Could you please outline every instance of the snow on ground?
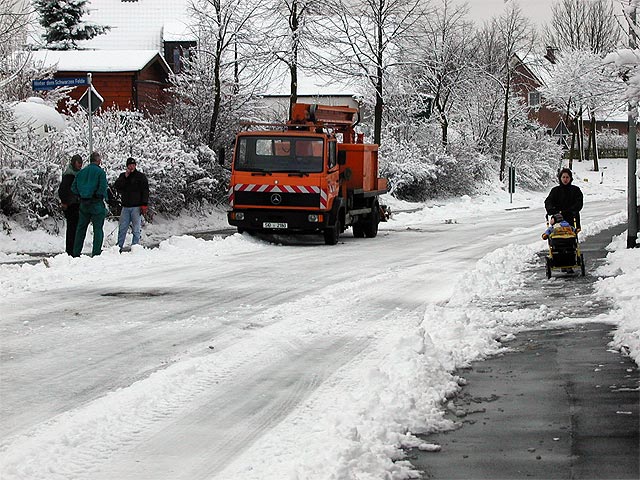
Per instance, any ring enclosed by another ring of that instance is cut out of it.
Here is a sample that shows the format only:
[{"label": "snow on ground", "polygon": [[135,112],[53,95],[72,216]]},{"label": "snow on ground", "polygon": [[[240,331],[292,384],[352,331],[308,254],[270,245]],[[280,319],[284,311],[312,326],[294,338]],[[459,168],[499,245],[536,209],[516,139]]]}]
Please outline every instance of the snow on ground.
[{"label": "snow on ground", "polygon": [[[460,217],[487,215],[511,209],[522,209],[541,205],[547,192],[516,191],[511,200],[509,195],[497,189],[489,194],[472,197],[464,196],[458,198],[430,201],[423,204],[419,204],[398,200],[388,195],[383,197],[383,202],[390,206],[393,215],[392,222],[380,224],[382,230],[390,228],[410,228],[418,224],[433,221],[449,221],[454,222]],[[591,172],[592,165],[588,162],[574,163],[574,183],[582,189],[587,199],[596,200],[619,197],[626,189],[626,160],[622,159],[609,160],[605,159],[601,161],[601,172]],[[199,232],[229,228],[226,218],[226,213],[222,210],[214,210],[206,215],[193,215],[187,214],[174,218],[156,216],[152,223],[146,223],[143,228],[141,244],[158,243],[164,239],[189,232]],[[40,230],[28,231],[12,223],[10,234],[0,233],[0,264],[28,258],[20,255],[27,253],[42,254],[55,254],[64,251],[64,235],[52,235]],[[108,219],[104,227],[106,249],[117,244],[117,224],[115,220]],[[91,225],[85,243],[84,253],[91,251]],[[500,224],[500,218],[496,215],[496,225]],[[64,225],[59,225],[60,230],[64,231]]]},{"label": "snow on ground", "polygon": [[640,284],[640,249],[626,249],[626,233],[616,236],[608,248],[610,252],[607,256],[607,263],[596,272],[604,277],[599,279],[596,285],[596,290],[600,296],[612,298],[617,308],[610,315],[610,320],[618,325],[612,344],[615,349],[627,352],[636,363],[640,365],[640,302],[640,296],[637,291]]},{"label": "snow on ground", "polygon": [[[538,327],[558,315],[552,306],[542,305],[508,311],[484,309],[480,303],[516,295],[523,289],[522,272],[538,259],[537,255],[546,245],[538,236],[546,228],[542,217],[539,230],[528,243],[516,243],[497,248],[479,260],[471,270],[463,274],[446,301],[433,302],[399,320],[390,314],[368,325],[367,350],[336,371],[281,421],[214,477],[222,479],[341,479],[412,478],[416,474],[402,458],[401,446],[413,446],[426,450],[438,447],[420,442],[411,434],[442,430],[453,426],[444,417],[442,402],[465,381],[452,373],[459,367],[503,349],[501,341],[519,331]],[[237,349],[226,355],[186,357],[132,384],[41,423],[26,434],[0,442],[2,479],[81,478],[88,458],[97,453],[104,462],[113,455],[108,442],[126,442],[140,434],[155,413],[193,399],[203,388],[204,379],[216,383],[243,366],[245,351]],[[81,285],[99,278],[101,285],[116,282],[123,267],[130,271],[153,271],[159,264],[196,265],[199,259],[236,255],[270,249],[271,245],[243,234],[206,241],[177,233],[227,226],[222,212],[207,218],[183,218],[179,222],[161,221],[146,227],[146,234],[166,239],[156,248],[135,247],[129,255],[120,255],[112,245],[98,258],[70,258],[63,254],[63,238],[15,229],[0,240],[0,248],[6,261],[17,259],[18,252],[49,252],[56,255],[34,265],[0,265],[0,299],[24,299],[32,292],[45,292],[59,285]],[[467,197],[419,205],[387,199],[395,213],[391,221],[381,225],[381,231],[419,229],[428,225],[454,224],[468,217],[495,219],[495,233],[500,234],[502,218],[515,209],[539,208],[547,192],[516,192],[512,204],[507,194]],[[617,309],[598,321],[610,321],[618,326],[612,346],[627,351],[637,362],[640,357],[640,321],[635,314],[640,306],[638,291],[640,249],[626,250],[623,236],[613,241],[607,264],[597,272],[604,277],[597,282],[598,295],[611,297]],[[277,340],[312,341],[316,331],[324,329],[338,337],[354,327],[343,324],[345,316],[304,313],[304,323],[297,312],[317,312],[324,292],[302,297],[276,313],[284,320],[263,327],[255,337],[250,330],[242,333],[253,341],[251,353],[267,363]],[[588,202],[605,199],[620,202],[626,191],[626,160],[602,160],[604,174],[590,171],[590,164],[575,164],[575,183],[581,187]],[[584,225],[585,237],[626,220],[626,212],[618,211]],[[359,281],[349,288],[376,291],[376,277]],[[350,302],[344,305],[345,312],[364,308]],[[382,279],[394,274],[392,269],[380,273]],[[521,234],[526,238],[531,234],[523,227]]]}]

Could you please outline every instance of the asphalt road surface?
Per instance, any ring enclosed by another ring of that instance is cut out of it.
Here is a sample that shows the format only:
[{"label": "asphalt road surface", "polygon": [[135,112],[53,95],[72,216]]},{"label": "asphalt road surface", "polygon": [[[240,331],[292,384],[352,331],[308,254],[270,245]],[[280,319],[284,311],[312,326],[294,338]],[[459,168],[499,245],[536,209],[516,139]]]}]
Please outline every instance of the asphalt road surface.
[{"label": "asphalt road surface", "polygon": [[[425,442],[442,446],[439,452],[427,452],[414,449],[407,453],[412,464],[423,472],[423,479],[640,479],[639,418],[639,397],[640,381],[638,367],[632,360],[609,347],[613,325],[601,323],[581,323],[568,328],[554,328],[523,332],[506,344],[512,351],[474,364],[468,369],[458,373],[468,381],[459,395],[448,403],[449,416],[461,425],[457,430],[423,436]],[[614,234],[621,233],[621,226],[583,242],[583,251],[587,259],[587,277],[564,275],[554,281],[544,281],[544,264],[541,259],[539,276],[531,286],[531,297],[523,302],[532,304],[541,296],[567,302],[567,309],[577,318],[592,318],[611,307],[605,302],[592,302],[592,287],[595,277],[588,274],[605,258],[604,248]]]}]

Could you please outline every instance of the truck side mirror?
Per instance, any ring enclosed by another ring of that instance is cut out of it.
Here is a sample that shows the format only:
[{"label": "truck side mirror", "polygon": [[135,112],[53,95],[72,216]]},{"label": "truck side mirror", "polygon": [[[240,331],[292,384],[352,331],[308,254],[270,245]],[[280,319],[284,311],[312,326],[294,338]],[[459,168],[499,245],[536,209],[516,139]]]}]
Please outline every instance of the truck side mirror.
[{"label": "truck side mirror", "polygon": [[219,147],[217,150],[218,163],[222,166],[224,166],[225,162],[225,148],[223,147]]},{"label": "truck side mirror", "polygon": [[346,164],[346,152],[344,151],[339,151],[338,154],[338,165],[342,165],[341,166]]}]

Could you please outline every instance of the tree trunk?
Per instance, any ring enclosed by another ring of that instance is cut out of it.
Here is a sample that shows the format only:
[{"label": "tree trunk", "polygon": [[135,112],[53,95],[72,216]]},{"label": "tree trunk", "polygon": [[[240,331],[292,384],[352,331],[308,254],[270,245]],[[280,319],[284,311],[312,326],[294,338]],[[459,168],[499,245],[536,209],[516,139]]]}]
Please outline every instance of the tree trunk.
[{"label": "tree trunk", "polygon": [[375,88],[376,92],[376,101],[374,109],[374,143],[380,145],[381,141],[382,121],[384,105],[383,98],[383,59],[382,55],[384,38],[383,40],[383,31],[381,26],[377,26],[377,57],[376,84]]},{"label": "tree trunk", "polygon": [[290,90],[289,113],[289,119],[291,120],[292,116],[293,106],[297,101],[298,98],[297,93],[297,86],[298,82],[297,73],[297,63],[293,62],[290,66],[290,79],[291,77],[290,86]]},{"label": "tree trunk", "polygon": [[234,41],[234,79],[233,92],[236,96],[239,92],[239,73],[238,50],[238,46],[236,41]]},{"label": "tree trunk", "polygon": [[[210,122],[209,135],[209,147],[215,150],[215,146],[216,141],[215,137],[217,125],[221,107],[221,92],[220,69],[220,53],[216,57],[214,64],[214,95],[213,110]],[[218,39],[217,52],[220,52],[221,41]]]},{"label": "tree trunk", "polygon": [[500,181],[504,181],[504,174],[506,167],[506,153],[507,141],[508,127],[509,115],[508,106],[510,87],[510,76],[508,73],[505,88],[504,110],[503,115],[504,116],[503,123],[503,129],[502,138],[501,153],[500,164],[499,177]]},{"label": "tree trunk", "polygon": [[579,152],[578,161],[581,162],[584,160],[584,126],[582,117],[583,115],[582,107],[579,111],[578,122],[578,144]]},{"label": "tree trunk", "polygon": [[293,105],[297,102],[298,97],[297,94],[298,78],[297,71],[298,61],[299,23],[297,6],[298,7],[297,1],[294,0],[291,6],[291,10],[289,20],[289,24],[292,35],[293,41],[291,46],[292,50],[292,58],[289,66],[290,74],[290,90],[289,113],[289,119],[292,118]]},{"label": "tree trunk", "polygon": [[448,121],[447,117],[444,115],[440,118],[442,118],[441,122],[442,136],[442,144],[445,149],[447,148],[448,144]]},{"label": "tree trunk", "polygon": [[578,127],[577,117],[575,117],[573,123],[573,129],[572,134],[571,145],[569,155],[569,169],[573,169],[573,157],[577,134]]},{"label": "tree trunk", "polygon": [[590,158],[591,154],[592,136],[592,133],[590,129],[585,150],[585,154],[584,157],[587,162]]},{"label": "tree trunk", "polygon": [[381,69],[379,69],[380,75],[378,78],[376,88],[376,100],[374,112],[374,143],[380,146],[381,140],[382,123],[383,109],[384,107],[382,93],[382,82]]}]

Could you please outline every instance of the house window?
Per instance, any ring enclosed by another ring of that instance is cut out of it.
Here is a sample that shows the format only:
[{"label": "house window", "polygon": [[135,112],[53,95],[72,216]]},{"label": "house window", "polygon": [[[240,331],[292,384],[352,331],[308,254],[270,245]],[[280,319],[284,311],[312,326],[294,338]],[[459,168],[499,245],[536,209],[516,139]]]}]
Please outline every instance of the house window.
[{"label": "house window", "polygon": [[528,94],[528,105],[531,107],[539,107],[540,105],[541,100],[540,93],[536,91],[530,91]]}]

